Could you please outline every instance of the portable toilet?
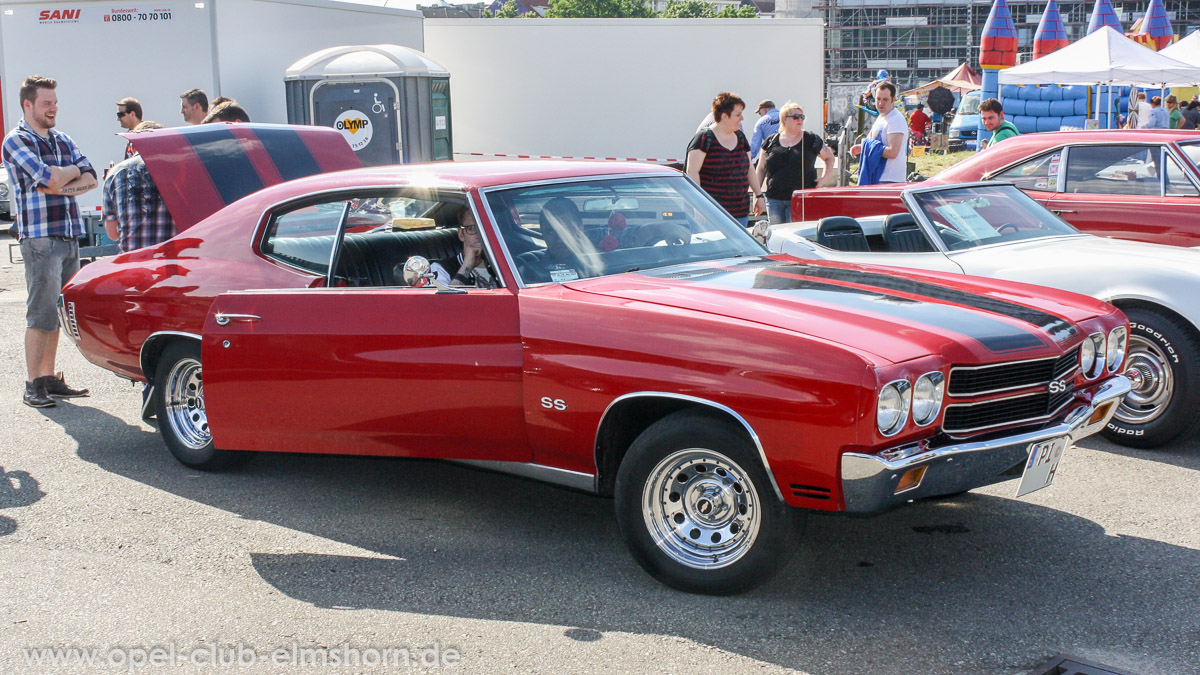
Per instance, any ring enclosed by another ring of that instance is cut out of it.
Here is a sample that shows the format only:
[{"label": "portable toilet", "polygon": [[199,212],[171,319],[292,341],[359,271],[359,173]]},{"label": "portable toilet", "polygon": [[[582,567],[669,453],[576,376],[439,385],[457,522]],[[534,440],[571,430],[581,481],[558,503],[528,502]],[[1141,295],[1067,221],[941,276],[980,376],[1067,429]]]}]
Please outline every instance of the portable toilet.
[{"label": "portable toilet", "polygon": [[452,134],[450,114],[449,71],[419,51],[398,45],[385,44],[332,47],[315,52],[295,62],[286,70],[285,81],[288,122],[332,127],[340,130],[365,167],[452,159]]}]

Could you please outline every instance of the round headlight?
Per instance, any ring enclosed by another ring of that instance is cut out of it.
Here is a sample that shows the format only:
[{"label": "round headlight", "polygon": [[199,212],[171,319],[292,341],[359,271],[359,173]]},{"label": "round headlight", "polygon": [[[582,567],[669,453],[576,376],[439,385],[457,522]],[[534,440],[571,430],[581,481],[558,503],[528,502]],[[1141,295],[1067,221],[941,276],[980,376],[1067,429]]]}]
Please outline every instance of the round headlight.
[{"label": "round headlight", "polygon": [[[1083,366],[1083,373],[1086,379],[1094,379],[1101,375],[1104,370],[1107,347],[1105,336],[1103,333],[1098,332],[1090,335],[1084,340],[1084,345],[1091,344],[1090,351],[1092,355],[1092,362],[1090,366]],[[1081,363],[1083,353],[1081,351]]]},{"label": "round headlight", "polygon": [[1086,376],[1093,371],[1096,361],[1096,355],[1095,344],[1089,337],[1084,339],[1080,347],[1080,366],[1082,373]]},{"label": "round headlight", "polygon": [[942,404],[945,378],[941,372],[934,371],[921,376],[916,382],[913,391],[912,413],[913,421],[919,426],[926,426],[935,420]]},{"label": "round headlight", "polygon": [[910,395],[912,386],[905,380],[898,380],[884,386],[880,392],[877,407],[877,426],[880,433],[884,436],[892,436],[899,432],[904,426],[907,420],[911,400]]},{"label": "round headlight", "polygon": [[1120,326],[1109,332],[1108,339],[1106,357],[1107,368],[1109,372],[1116,372],[1121,366],[1124,360],[1127,344],[1128,331],[1126,327]]}]

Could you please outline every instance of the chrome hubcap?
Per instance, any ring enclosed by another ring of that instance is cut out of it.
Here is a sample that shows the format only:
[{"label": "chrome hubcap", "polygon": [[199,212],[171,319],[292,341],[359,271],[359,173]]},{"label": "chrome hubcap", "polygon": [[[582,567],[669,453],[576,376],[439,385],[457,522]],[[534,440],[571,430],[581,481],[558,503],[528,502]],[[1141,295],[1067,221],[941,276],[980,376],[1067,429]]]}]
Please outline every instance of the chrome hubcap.
[{"label": "chrome hubcap", "polygon": [[729,458],[710,450],[685,449],[666,457],[654,467],[644,488],[642,504],[645,522],[657,546],[675,561],[695,569],[710,569],[724,567],[740,559],[752,546],[759,532],[761,521],[759,496],[744,470]]},{"label": "chrome hubcap", "polygon": [[182,359],[173,366],[163,384],[165,395],[165,423],[170,424],[179,440],[190,449],[198,450],[204,448],[211,440],[204,404],[202,375],[200,363],[193,359]]},{"label": "chrome hubcap", "polygon": [[1116,418],[1124,423],[1134,425],[1146,424],[1160,416],[1170,402],[1174,388],[1173,374],[1167,357],[1157,345],[1139,336],[1131,336],[1129,340],[1129,351],[1126,368],[1138,371],[1141,377],[1140,381],[1123,400],[1115,414]]}]

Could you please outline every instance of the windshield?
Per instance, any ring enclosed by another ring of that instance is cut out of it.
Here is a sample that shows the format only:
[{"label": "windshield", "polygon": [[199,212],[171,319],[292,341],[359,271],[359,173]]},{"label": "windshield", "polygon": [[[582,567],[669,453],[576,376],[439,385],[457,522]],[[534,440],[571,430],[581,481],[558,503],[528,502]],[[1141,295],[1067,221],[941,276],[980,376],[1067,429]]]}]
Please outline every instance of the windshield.
[{"label": "windshield", "polygon": [[750,234],[684,176],[671,176],[585,180],[490,191],[485,194],[498,229],[524,283],[531,284],[568,281],[713,259],[765,255],[766,251]]},{"label": "windshield", "polygon": [[979,106],[981,101],[979,93],[968,93],[963,96],[957,114],[960,115],[974,115],[979,113]]},{"label": "windshield", "polygon": [[1189,142],[1187,143],[1180,143],[1179,147],[1192,163],[1195,167],[1200,168],[1200,142]]},{"label": "windshield", "polygon": [[1078,234],[1078,231],[1058,218],[1033,199],[1011,185],[988,185],[909,193],[906,197],[912,199],[916,209],[928,219],[949,250],[962,250],[994,244],[1056,236]]}]

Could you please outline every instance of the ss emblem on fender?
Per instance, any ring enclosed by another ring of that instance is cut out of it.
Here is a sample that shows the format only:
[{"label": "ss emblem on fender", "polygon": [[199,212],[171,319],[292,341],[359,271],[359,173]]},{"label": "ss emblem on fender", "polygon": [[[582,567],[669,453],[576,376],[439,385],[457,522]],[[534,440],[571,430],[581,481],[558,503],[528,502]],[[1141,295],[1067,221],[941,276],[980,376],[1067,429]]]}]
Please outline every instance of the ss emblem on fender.
[{"label": "ss emblem on fender", "polygon": [[566,410],[567,406],[564,400],[560,399],[553,399],[549,397],[541,397],[541,405],[543,408],[561,411]]},{"label": "ss emblem on fender", "polygon": [[1064,380],[1058,380],[1056,381],[1052,381],[1049,385],[1049,392],[1052,394],[1059,394],[1068,391],[1068,383]]}]

